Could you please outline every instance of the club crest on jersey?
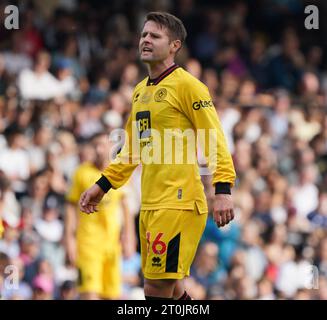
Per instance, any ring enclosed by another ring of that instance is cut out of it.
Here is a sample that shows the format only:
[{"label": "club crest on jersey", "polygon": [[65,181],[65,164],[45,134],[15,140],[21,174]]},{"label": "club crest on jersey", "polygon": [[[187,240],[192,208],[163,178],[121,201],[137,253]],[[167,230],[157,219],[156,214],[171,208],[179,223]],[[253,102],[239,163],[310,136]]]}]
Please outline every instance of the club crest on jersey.
[{"label": "club crest on jersey", "polygon": [[160,102],[164,100],[167,95],[167,90],[164,88],[160,88],[162,89],[157,90],[155,94],[154,98],[156,102]]},{"label": "club crest on jersey", "polygon": [[148,103],[150,100],[152,95],[151,92],[146,92],[141,96],[140,101],[142,103]]}]

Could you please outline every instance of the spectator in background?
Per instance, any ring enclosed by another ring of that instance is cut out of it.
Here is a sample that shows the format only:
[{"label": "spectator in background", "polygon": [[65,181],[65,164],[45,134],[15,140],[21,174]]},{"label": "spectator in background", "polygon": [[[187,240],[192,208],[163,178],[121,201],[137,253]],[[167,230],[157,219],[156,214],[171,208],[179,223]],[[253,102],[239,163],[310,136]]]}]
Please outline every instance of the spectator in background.
[{"label": "spectator in background", "polygon": [[[15,258],[11,258],[10,263],[10,265],[16,267],[14,268],[18,268],[14,270],[14,272],[18,271],[18,275],[19,277],[17,282],[17,279],[9,286],[4,289],[3,294],[4,299],[9,300],[17,299],[22,300],[30,300],[32,297],[32,293],[31,286],[23,280],[25,271],[25,269],[23,261],[18,257]],[[16,272],[11,274],[16,275]]]},{"label": "spectator in background", "polygon": [[6,276],[5,272],[7,267],[10,263],[10,260],[8,256],[4,253],[0,252],[0,297],[2,297],[2,295],[5,289],[5,276]]},{"label": "spectator in background", "polygon": [[66,39],[63,42],[63,46],[62,50],[56,53],[53,58],[53,64],[55,68],[57,68],[63,63],[69,63],[70,66],[74,77],[79,80],[85,77],[86,72],[83,66],[79,60],[78,53],[78,43],[76,38],[75,35],[71,34],[72,35],[67,35]]},{"label": "spectator in background", "polygon": [[207,241],[199,246],[198,252],[197,252],[194,263],[191,268],[191,276],[200,284],[204,287],[210,290],[211,287],[224,281],[226,276],[224,269],[218,265],[218,256],[219,250],[217,244]]},{"label": "spectator in background", "polygon": [[64,258],[65,254],[63,248],[60,246],[63,235],[64,230],[64,226],[59,218],[63,215],[63,203],[64,199],[57,194],[52,192],[48,194],[44,202],[43,211],[42,217],[38,218],[34,223],[36,232],[40,235],[41,241],[40,249],[42,257],[48,260],[51,264],[54,269],[58,268],[64,264]]},{"label": "spectator in background", "polygon": [[322,228],[327,229],[327,191],[325,190],[320,190],[319,195],[319,201],[317,209],[309,213],[307,217],[313,226],[317,228],[317,227],[321,227]]},{"label": "spectator in background", "polygon": [[267,86],[266,68],[267,60],[267,56],[266,51],[267,47],[265,39],[262,37],[258,36],[251,40],[251,46],[249,55],[247,63],[250,75],[255,79],[260,89]]},{"label": "spectator in background", "polygon": [[78,164],[78,158],[76,154],[77,152],[77,147],[75,138],[73,134],[65,130],[58,132],[57,136],[57,140],[60,146],[60,151],[58,161],[58,167],[55,165],[52,167],[54,171],[58,171],[63,173],[65,177],[71,179],[73,174],[74,170]]},{"label": "spectator in background", "polygon": [[[3,55],[0,54],[0,96],[4,96],[7,88],[7,75],[5,67],[5,61]],[[1,121],[0,124],[0,130],[3,126],[3,121]],[[4,116],[2,111],[3,107],[1,107],[1,114],[2,118]],[[2,104],[3,106],[3,101]]]},{"label": "spectator in background", "polygon": [[42,37],[40,32],[36,26],[35,22],[37,18],[36,11],[31,8],[27,8],[22,18],[21,27],[17,32],[20,46],[22,50],[22,52],[33,58],[37,55],[38,52],[43,48],[43,44]]},{"label": "spectator in background", "polygon": [[24,279],[27,283],[32,284],[33,279],[37,273],[37,269],[41,258],[40,255],[40,238],[35,232],[31,231],[32,232],[27,232],[22,235],[20,241],[20,259],[23,261],[25,269]]},{"label": "spectator in background", "polygon": [[33,63],[33,59],[25,52],[24,52],[21,40],[22,34],[18,32],[12,34],[10,50],[5,50],[2,54],[4,61],[4,65],[5,69],[8,74],[13,76],[17,76],[22,70],[31,68]]},{"label": "spectator in background", "polygon": [[139,253],[135,251],[134,255],[130,256],[123,251],[122,265],[121,269],[122,277],[122,299],[132,299],[133,295],[141,290],[141,294],[143,297],[143,291],[141,287],[141,258]]},{"label": "spectator in background", "polygon": [[51,58],[48,52],[44,51],[40,51],[37,55],[35,59],[34,67],[32,70],[28,69],[25,69],[20,72],[18,79],[18,87],[21,95],[23,99],[47,100],[59,97],[63,95],[62,91],[61,91],[59,82],[49,71],[51,63]]},{"label": "spectator in background", "polygon": [[77,300],[78,298],[78,293],[76,283],[72,281],[68,280],[64,281],[60,288],[58,300]]},{"label": "spectator in background", "polygon": [[6,253],[7,254],[9,258],[15,258],[19,256],[20,252],[20,250],[18,242],[19,235],[19,231],[17,227],[13,227],[5,223],[5,227],[3,235],[3,239],[0,239],[0,252]]},{"label": "spectator in background", "polygon": [[77,83],[73,75],[72,70],[72,66],[69,60],[63,59],[57,64],[56,72],[56,76],[58,81],[59,91],[59,95],[66,97],[73,98],[74,98],[78,97],[79,93],[77,87]]},{"label": "spectator in background", "polygon": [[249,221],[247,225],[244,226],[242,234],[242,245],[244,253],[244,265],[246,273],[249,277],[255,281],[257,281],[263,276],[267,263],[267,259],[261,247],[261,243],[262,239],[260,237],[260,226],[253,221]]},{"label": "spectator in background", "polygon": [[38,172],[31,177],[29,181],[30,188],[27,194],[23,197],[21,201],[23,208],[31,210],[33,217],[33,224],[37,218],[41,217],[45,198],[50,190],[50,185],[49,176],[45,170]]},{"label": "spectator in background", "polygon": [[327,277],[327,238],[323,238],[320,243],[319,245],[317,257],[316,262],[315,260],[315,265],[318,266],[319,270],[319,272],[322,276]]},{"label": "spectator in background", "polygon": [[276,91],[276,101],[274,107],[271,111],[271,115],[269,118],[270,127],[272,132],[273,145],[278,149],[280,148],[284,138],[287,134],[289,123],[289,117],[290,101],[291,103],[290,97],[287,91],[283,90]]},{"label": "spectator in background", "polygon": [[53,299],[54,289],[52,281],[45,275],[40,274],[42,275],[37,275],[34,279],[32,285],[33,289],[33,293],[32,300],[51,300]]},{"label": "spectator in background", "polygon": [[27,144],[26,138],[21,130],[14,130],[7,133],[8,146],[1,151],[0,156],[0,170],[2,170],[11,181],[13,190],[18,194],[23,194],[26,190],[26,181],[30,176],[30,166],[27,152],[26,152],[25,148]]},{"label": "spectator in background", "polygon": [[315,183],[317,178],[317,167],[313,164],[309,164],[304,167],[300,169],[299,183],[294,187],[292,201],[293,199],[293,204],[299,219],[303,220],[302,221],[303,228],[307,228],[307,217],[309,213],[317,208],[318,204],[318,189]]},{"label": "spectator in background", "polygon": [[289,29],[284,32],[282,42],[281,52],[271,59],[267,67],[266,71],[269,78],[268,86],[276,88],[278,87],[282,87],[288,90],[293,91],[297,89],[297,84],[301,77],[303,70],[305,62],[304,57],[300,50],[300,41],[298,36],[293,30]]},{"label": "spectator in background", "polygon": [[52,141],[54,136],[54,129],[48,126],[44,125],[37,128],[36,129],[33,136],[33,139],[28,147],[27,151],[30,159],[31,169],[31,173],[32,175],[41,170],[45,169],[46,165],[47,165],[46,160],[46,152],[49,146]]},{"label": "spectator in background", "polygon": [[274,287],[273,283],[268,279],[266,278],[262,278],[262,279],[258,281],[258,290],[257,299],[260,300],[275,300]]}]

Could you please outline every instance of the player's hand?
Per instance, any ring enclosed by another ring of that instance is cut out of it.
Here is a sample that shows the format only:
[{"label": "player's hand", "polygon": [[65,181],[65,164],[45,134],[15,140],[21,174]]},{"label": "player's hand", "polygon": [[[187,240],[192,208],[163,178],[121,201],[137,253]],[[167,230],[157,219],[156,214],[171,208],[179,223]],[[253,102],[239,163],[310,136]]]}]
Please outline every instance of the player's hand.
[{"label": "player's hand", "polygon": [[86,213],[89,214],[98,211],[97,206],[102,199],[105,194],[105,192],[96,184],[92,186],[83,193],[82,194],[79,201],[79,206],[81,211]]},{"label": "player's hand", "polygon": [[234,215],[232,197],[230,194],[217,194],[215,195],[214,204],[214,209],[213,216],[214,220],[216,223],[218,228],[226,225],[231,221],[234,219]]}]

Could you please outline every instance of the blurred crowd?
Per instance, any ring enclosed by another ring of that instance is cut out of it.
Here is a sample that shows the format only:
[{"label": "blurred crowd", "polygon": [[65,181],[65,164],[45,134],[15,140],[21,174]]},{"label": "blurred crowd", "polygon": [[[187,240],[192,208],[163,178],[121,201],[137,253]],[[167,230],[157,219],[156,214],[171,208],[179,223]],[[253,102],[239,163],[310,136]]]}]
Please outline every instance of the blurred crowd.
[{"label": "blurred crowd", "polygon": [[[88,139],[97,132],[122,128],[131,109],[131,98],[134,86],[146,76],[146,69],[138,60],[137,49],[139,35],[146,12],[157,10],[168,11],[183,19],[189,35],[185,48],[178,55],[177,62],[208,86],[223,126],[238,176],[233,193],[236,219],[229,225],[219,230],[210,216],[186,285],[190,295],[196,299],[327,299],[327,103],[326,40],[321,35],[327,26],[321,23],[321,31],[303,29],[303,8],[307,1],[220,1],[219,7],[214,1],[110,1],[110,6],[100,1],[67,0],[47,1],[9,1],[18,5],[20,12],[19,30],[0,29],[0,213],[5,229],[0,245],[0,292],[3,299],[78,299],[76,269],[68,264],[63,240],[64,228],[64,198],[70,185],[72,175],[79,163],[92,160],[92,148]],[[124,282],[122,299],[142,299],[142,276],[140,270],[140,256],[138,252],[134,257],[123,258],[122,269]],[[137,222],[139,208],[139,188],[140,170],[137,169],[130,183],[130,210]],[[14,289],[5,285],[7,265],[15,265],[19,271],[19,285]],[[208,175],[203,177],[210,212],[214,195]],[[0,26],[3,26],[5,1],[0,6]]]}]

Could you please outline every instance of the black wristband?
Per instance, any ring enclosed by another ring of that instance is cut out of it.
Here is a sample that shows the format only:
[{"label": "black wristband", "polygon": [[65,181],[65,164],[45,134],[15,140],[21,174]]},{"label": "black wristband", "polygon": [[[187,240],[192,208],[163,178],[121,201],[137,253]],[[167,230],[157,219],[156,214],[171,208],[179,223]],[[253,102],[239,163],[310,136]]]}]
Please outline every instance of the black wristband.
[{"label": "black wristband", "polygon": [[227,183],[219,182],[215,184],[215,194],[231,194],[231,190],[230,183]]},{"label": "black wristband", "polygon": [[100,179],[95,183],[106,193],[112,188],[112,186],[109,180],[108,180],[103,174]]}]

